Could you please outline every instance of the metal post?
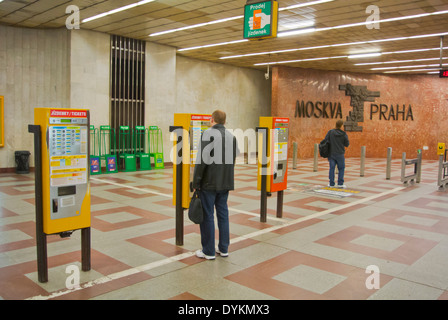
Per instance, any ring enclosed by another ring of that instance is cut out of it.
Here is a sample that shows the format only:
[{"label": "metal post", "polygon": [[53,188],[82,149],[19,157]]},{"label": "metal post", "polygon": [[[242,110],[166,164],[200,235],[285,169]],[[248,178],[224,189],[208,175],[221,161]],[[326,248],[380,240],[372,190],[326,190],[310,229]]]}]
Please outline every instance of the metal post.
[{"label": "metal post", "polygon": [[35,202],[36,224],[36,241],[37,257],[38,279],[39,282],[44,283],[48,282],[48,273],[47,250],[47,246],[46,235],[43,230],[43,206],[42,183],[42,173],[41,150],[41,129],[39,125],[28,125],[28,132],[34,133],[35,174]]},{"label": "metal post", "polygon": [[[176,194],[175,225],[176,245],[181,246],[184,244],[184,216],[182,202],[182,181],[183,173],[182,175],[183,167],[183,148],[180,148],[179,152],[173,157],[177,163],[173,164],[176,166]],[[176,145],[183,143],[183,135],[182,137],[183,128],[180,126],[170,126],[170,132],[177,131],[177,140]]]},{"label": "metal post", "polygon": [[277,215],[276,213],[277,218],[282,218],[283,216],[283,201],[284,191],[282,190],[277,192]]},{"label": "metal post", "polygon": [[365,169],[365,164],[366,150],[366,146],[362,146],[361,149],[361,158],[360,173],[360,177],[364,177]]},{"label": "metal post", "polygon": [[89,271],[91,268],[91,228],[89,227],[87,228],[83,228],[81,231],[81,242],[82,262],[82,270],[85,271]]},{"label": "metal post", "polygon": [[298,146],[297,142],[293,142],[293,168],[294,170],[297,169],[297,158],[298,150]]},{"label": "metal post", "polygon": [[318,170],[318,164],[319,144],[316,143],[314,146],[314,157],[313,172],[317,172]]},{"label": "metal post", "polygon": [[[260,222],[264,222],[263,223],[267,222],[267,190],[266,192],[267,184],[267,180],[266,182],[267,177],[266,174],[262,174],[261,179],[261,190],[260,209]],[[262,167],[264,166],[263,164]]]},{"label": "metal post", "polygon": [[391,171],[392,153],[392,149],[390,146],[387,150],[387,157],[386,174],[386,180],[390,180],[391,176]]},{"label": "metal post", "polygon": [[249,153],[250,151],[249,145],[249,141],[248,137],[244,137],[244,164],[248,164],[249,162],[249,155],[250,157]]},{"label": "metal post", "polygon": [[443,178],[444,168],[443,163],[444,163],[443,159],[443,155],[440,155],[439,158],[438,176],[438,184],[439,190],[444,190],[444,184],[442,182]]},{"label": "metal post", "polygon": [[421,179],[421,175],[422,159],[422,154],[420,151],[417,156],[416,173],[417,177],[416,178],[416,182],[419,183],[420,183]]},{"label": "metal post", "polygon": [[[259,154],[261,151],[261,181],[260,212],[260,222],[266,223],[267,219],[267,174],[268,174],[267,170],[268,166],[267,151],[267,146],[268,140],[267,133],[269,129],[265,127],[257,127],[256,130],[259,134],[260,132],[262,136],[261,150],[259,150]],[[260,160],[260,154],[258,158]],[[258,138],[260,139],[260,135]],[[259,145],[260,147],[260,142]]]},{"label": "metal post", "polygon": [[406,164],[406,152],[403,152],[402,154],[401,171],[401,182],[405,182],[405,178],[406,174],[405,176]]},{"label": "metal post", "polygon": [[[183,230],[184,226],[183,211],[182,200],[183,168],[183,161],[176,164],[176,215],[175,219],[176,229],[176,245],[182,246],[184,241],[183,240],[184,234]],[[180,149],[179,153],[181,160],[183,156],[182,149]],[[182,137],[178,137],[178,143],[182,143]]]}]

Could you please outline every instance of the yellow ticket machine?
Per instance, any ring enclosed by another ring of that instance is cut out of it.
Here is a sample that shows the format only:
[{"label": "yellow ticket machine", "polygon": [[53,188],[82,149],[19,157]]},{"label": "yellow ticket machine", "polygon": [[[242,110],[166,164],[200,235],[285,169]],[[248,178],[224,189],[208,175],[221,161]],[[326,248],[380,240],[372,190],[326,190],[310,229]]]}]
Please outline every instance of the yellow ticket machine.
[{"label": "yellow ticket machine", "polygon": [[[182,207],[188,209],[191,198],[190,184],[193,178],[194,166],[196,162],[196,158],[202,133],[210,127],[210,123],[211,115],[201,114],[174,114],[174,127],[180,127],[184,130],[183,133],[189,135],[184,139],[182,141],[182,162],[183,166],[182,175]],[[173,205],[176,205],[176,181],[174,178],[173,199]],[[176,166],[173,166],[173,176],[176,177]],[[178,149],[181,147],[177,145],[177,141],[175,141],[174,150]]]},{"label": "yellow ticket machine", "polygon": [[210,127],[210,123],[211,115],[205,114],[194,114],[180,113],[174,115],[174,126],[170,126],[170,131],[175,134],[173,152],[175,153],[173,157],[173,205],[176,206],[176,245],[183,245],[183,210],[188,208],[192,194],[190,187],[193,177],[194,167],[200,144],[202,133]]},{"label": "yellow ticket machine", "polygon": [[51,234],[90,227],[90,198],[89,175],[89,125],[89,110],[40,108],[35,108],[35,124],[41,125],[42,142],[42,169],[43,187],[42,191],[43,201],[43,211],[44,233]]},{"label": "yellow ticket machine", "polygon": [[[29,131],[35,133],[36,192],[36,228],[37,234],[41,234],[44,239],[46,235],[58,234],[62,237],[69,237],[74,230],[82,229],[82,239],[83,271],[90,270],[90,227],[91,223],[90,202],[89,168],[90,136],[89,110],[77,109],[47,108],[35,108],[35,124],[29,126]],[[38,246],[46,246],[46,239],[43,244],[38,242]],[[46,258],[46,247],[45,256],[40,258],[38,252],[38,260]]]},{"label": "yellow ticket machine", "polygon": [[[267,171],[267,192],[273,192],[285,190],[287,187],[287,173],[288,151],[289,129],[289,118],[269,117],[260,117],[259,123],[261,127],[267,128],[267,137],[266,150],[268,170]],[[258,182],[257,186],[259,191],[261,188],[261,161],[259,161]]]},{"label": "yellow ticket machine", "polygon": [[287,187],[288,161],[289,118],[277,117],[260,117],[259,122],[260,127],[257,128],[259,136],[258,141],[258,148],[259,152],[258,163],[258,168],[257,189],[261,191],[261,222],[266,222],[266,214],[267,210],[266,197],[273,192],[277,192],[277,217],[282,217],[283,196],[283,192]]}]

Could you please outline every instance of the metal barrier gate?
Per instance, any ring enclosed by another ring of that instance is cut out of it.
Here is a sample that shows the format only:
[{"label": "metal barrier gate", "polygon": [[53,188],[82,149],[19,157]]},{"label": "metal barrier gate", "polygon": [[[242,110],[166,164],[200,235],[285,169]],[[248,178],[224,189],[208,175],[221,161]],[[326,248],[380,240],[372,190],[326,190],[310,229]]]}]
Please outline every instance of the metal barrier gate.
[{"label": "metal barrier gate", "polygon": [[[409,182],[414,183],[412,182],[420,183],[421,177],[421,171],[422,155],[419,151],[416,159],[406,160],[406,154],[404,151],[402,155],[401,176],[401,180],[404,184],[408,184]],[[406,176],[406,166],[408,165],[414,165],[414,170],[413,174]]]},{"label": "metal barrier gate", "polygon": [[437,183],[439,190],[443,191],[446,190],[446,186],[448,183],[448,175],[447,173],[448,163],[446,160],[447,153],[445,150],[445,156],[441,155],[439,155],[439,159],[438,176],[438,181]]}]

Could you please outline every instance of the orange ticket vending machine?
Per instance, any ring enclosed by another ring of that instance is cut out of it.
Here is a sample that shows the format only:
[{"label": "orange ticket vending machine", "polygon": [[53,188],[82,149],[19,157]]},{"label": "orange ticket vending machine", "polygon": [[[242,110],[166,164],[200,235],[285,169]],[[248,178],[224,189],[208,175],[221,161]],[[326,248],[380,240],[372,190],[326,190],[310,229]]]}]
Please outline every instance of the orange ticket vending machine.
[{"label": "orange ticket vending machine", "polygon": [[[29,125],[29,132],[35,133],[36,195],[36,235],[43,241],[38,241],[38,263],[45,263],[44,268],[46,270],[46,235],[58,234],[62,237],[68,237],[76,230],[82,229],[82,267],[84,271],[90,270],[90,227],[91,223],[89,171],[90,135],[89,110],[79,109],[47,108],[35,108],[34,117],[34,125]],[[47,275],[39,274],[39,282],[47,282]],[[42,248],[44,252],[43,257],[39,252]]]},{"label": "orange ticket vending machine", "polygon": [[199,150],[202,133],[210,127],[211,114],[206,114],[174,113],[174,125],[169,128],[173,135],[172,140],[174,141],[173,156],[173,205],[176,206],[176,245],[183,245],[183,210],[188,208],[192,194],[190,187],[193,177],[194,167],[196,162],[196,158]]},{"label": "orange ticket vending machine", "polygon": [[273,192],[278,192],[277,197],[277,217],[282,217],[283,192],[287,187],[289,135],[289,118],[279,117],[260,117],[258,130],[258,171],[257,188],[262,192],[261,215],[261,221],[266,223],[266,196],[268,196]]}]

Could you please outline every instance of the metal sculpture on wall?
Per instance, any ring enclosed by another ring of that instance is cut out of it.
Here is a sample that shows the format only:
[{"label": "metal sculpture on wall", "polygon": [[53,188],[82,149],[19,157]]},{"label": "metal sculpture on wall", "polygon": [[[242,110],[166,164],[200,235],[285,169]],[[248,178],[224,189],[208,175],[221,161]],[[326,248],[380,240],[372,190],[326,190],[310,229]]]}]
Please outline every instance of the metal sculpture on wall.
[{"label": "metal sculpture on wall", "polygon": [[375,97],[380,97],[380,91],[369,91],[366,86],[354,86],[348,83],[345,85],[339,85],[339,90],[345,90],[346,96],[350,96],[351,98],[350,104],[353,108],[353,110],[349,112],[349,116],[347,116],[347,120],[344,124],[344,130],[354,132],[362,132],[363,127],[358,125],[358,122],[364,122],[364,102],[375,102]]}]

